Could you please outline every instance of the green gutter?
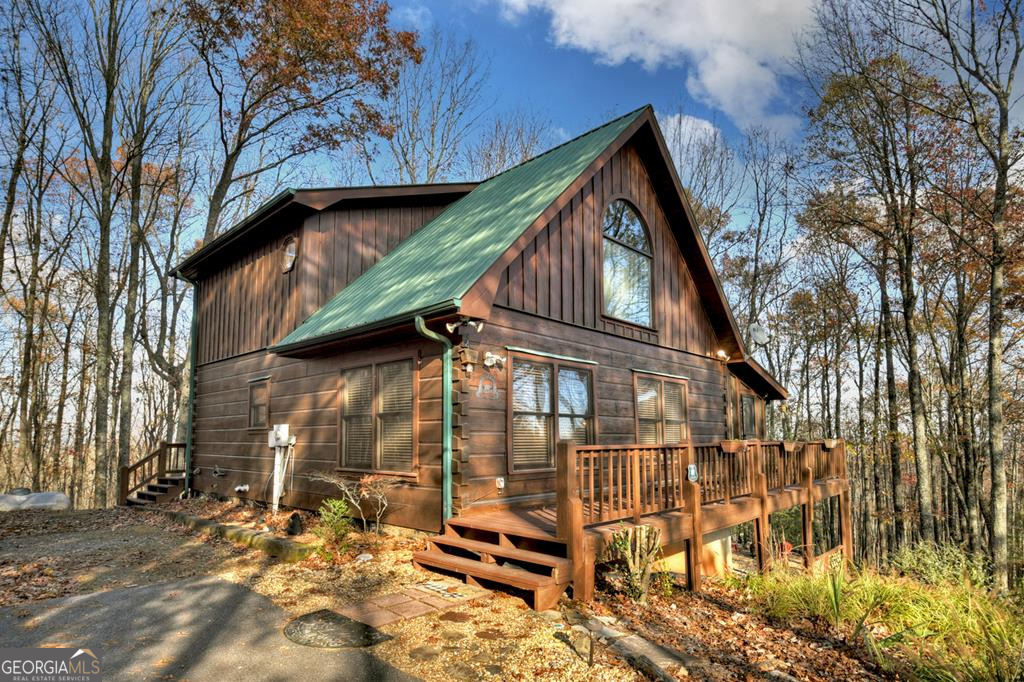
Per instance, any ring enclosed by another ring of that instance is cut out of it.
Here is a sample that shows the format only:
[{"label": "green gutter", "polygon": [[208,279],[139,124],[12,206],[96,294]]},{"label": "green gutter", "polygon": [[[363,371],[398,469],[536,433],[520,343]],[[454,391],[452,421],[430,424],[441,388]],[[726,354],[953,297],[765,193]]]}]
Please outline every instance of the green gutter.
[{"label": "green gutter", "polygon": [[452,343],[448,338],[428,329],[422,316],[415,316],[415,328],[422,336],[443,345],[442,364],[442,522],[446,523],[452,516],[452,410]]},{"label": "green gutter", "polygon": [[193,290],[192,313],[190,339],[189,385],[188,410],[186,426],[187,430],[186,437],[185,464],[185,495],[189,493],[191,488],[193,436],[193,425],[194,405],[196,389],[196,365],[198,316],[197,315],[197,288],[196,283],[192,282]]}]

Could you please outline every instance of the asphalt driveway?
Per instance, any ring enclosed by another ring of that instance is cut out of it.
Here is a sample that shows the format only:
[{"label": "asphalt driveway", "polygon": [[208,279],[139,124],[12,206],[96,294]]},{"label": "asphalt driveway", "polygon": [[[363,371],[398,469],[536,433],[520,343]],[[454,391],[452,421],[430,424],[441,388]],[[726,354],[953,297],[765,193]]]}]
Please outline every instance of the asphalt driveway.
[{"label": "asphalt driveway", "polygon": [[219,578],[203,577],[36,602],[0,609],[0,644],[1,648],[36,646],[98,647],[102,652],[104,680],[228,680],[237,679],[274,681],[299,680],[390,680],[403,681],[415,679],[376,658],[371,649],[315,649],[293,643],[281,633],[289,615],[264,596]]}]

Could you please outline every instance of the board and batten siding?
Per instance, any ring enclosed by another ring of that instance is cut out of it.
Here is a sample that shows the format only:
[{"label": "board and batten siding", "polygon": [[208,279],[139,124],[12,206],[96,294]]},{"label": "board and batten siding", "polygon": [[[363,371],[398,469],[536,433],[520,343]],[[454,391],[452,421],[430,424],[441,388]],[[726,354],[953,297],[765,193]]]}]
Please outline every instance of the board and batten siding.
[{"label": "board and batten siding", "polygon": [[[495,304],[501,306],[645,342],[706,355],[713,354],[717,348],[716,337],[701,301],[691,275],[639,155],[632,145],[627,144],[610,159],[566,206],[512,262],[499,280]],[[602,220],[606,208],[613,199],[623,199],[635,206],[648,229],[654,251],[652,275],[654,293],[653,329],[614,320],[603,315],[602,270]]]},{"label": "board and batten siding", "polygon": [[[638,152],[628,143],[609,160],[565,207],[512,262],[500,278],[496,301],[482,334],[472,339],[482,357],[489,351],[508,358],[508,345],[591,361],[597,442],[603,444],[637,443],[634,395],[634,370],[645,370],[687,377],[690,434],[697,440],[717,440],[727,436],[726,369],[714,356],[717,340],[689,270]],[[493,372],[482,367],[471,380],[468,401],[469,457],[460,468],[459,508],[468,511],[495,506],[551,503],[554,490],[554,472],[510,473],[508,461],[508,376],[505,368]],[[602,270],[602,218],[608,203],[621,198],[634,205],[647,226],[652,243],[653,328],[617,321],[603,315]],[[479,391],[481,381],[497,386],[495,391]],[[497,490],[496,477],[507,479],[503,493]]]},{"label": "board and batten siding", "polygon": [[[314,471],[334,471],[338,461],[339,386],[342,368],[404,357],[417,357],[418,377],[417,466],[413,476],[395,478],[401,483],[391,494],[387,523],[427,530],[439,530],[441,515],[441,361],[436,344],[424,341],[410,341],[395,345],[369,347],[323,358],[301,359],[287,358],[259,351],[198,367],[193,439],[193,466],[201,468],[193,483],[198,491],[235,497],[234,486],[248,483],[250,491],[236,496],[269,502],[274,451],[267,445],[267,428],[250,429],[248,419],[248,389],[250,381],[269,376],[270,399],[269,424],[286,423],[297,440],[294,458],[294,479],[290,468],[282,504],[316,510],[323,496],[337,496],[330,486],[308,480],[305,476]],[[215,468],[226,475],[213,476]]]},{"label": "board and batten siding", "polygon": [[[444,204],[353,207],[319,212],[270,239],[253,242],[251,247],[199,282],[197,297],[198,337],[197,362],[203,364],[245,354],[273,345],[416,230],[443,210]],[[292,271],[282,273],[282,249],[287,238],[299,239],[299,254]]]}]

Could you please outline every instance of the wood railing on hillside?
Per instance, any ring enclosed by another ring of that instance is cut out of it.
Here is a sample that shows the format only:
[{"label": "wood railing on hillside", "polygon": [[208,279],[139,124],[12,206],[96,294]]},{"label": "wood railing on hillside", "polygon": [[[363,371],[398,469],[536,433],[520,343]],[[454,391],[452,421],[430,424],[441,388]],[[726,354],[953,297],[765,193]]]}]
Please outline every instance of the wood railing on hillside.
[{"label": "wood railing on hillside", "polygon": [[[845,444],[840,440],[801,442],[736,440],[707,443],[686,442],[672,445],[560,445],[556,456],[557,536],[566,543],[568,557],[573,560],[573,581],[586,601],[593,592],[592,558],[584,547],[586,527],[628,519],[639,525],[644,515],[673,512],[688,512],[692,538],[717,529],[702,527],[702,509],[755,497],[760,499],[758,528],[767,528],[769,506],[766,501],[771,492],[802,491],[797,499],[805,503],[804,524],[805,544],[809,544],[812,519],[815,483],[846,479]],[[694,590],[699,583],[700,544],[689,542],[687,552],[688,577]],[[844,551],[849,555],[849,520],[844,516]],[[758,550],[759,564],[767,550],[766,545]],[[808,564],[814,561],[811,553],[807,555]],[[849,502],[843,501],[844,514]],[[842,489],[841,498],[849,493]]]},{"label": "wood railing on hillside", "polygon": [[185,444],[162,442],[153,452],[134,463],[128,466],[122,466],[119,470],[119,504],[126,504],[128,497],[149,484],[169,474],[180,474],[186,472]]}]

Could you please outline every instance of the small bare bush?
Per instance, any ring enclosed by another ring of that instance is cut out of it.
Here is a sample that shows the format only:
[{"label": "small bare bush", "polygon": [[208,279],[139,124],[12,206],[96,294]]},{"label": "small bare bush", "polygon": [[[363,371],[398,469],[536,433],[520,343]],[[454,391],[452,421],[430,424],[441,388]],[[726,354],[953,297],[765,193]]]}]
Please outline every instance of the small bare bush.
[{"label": "small bare bush", "polygon": [[389,494],[398,484],[392,479],[374,474],[366,474],[357,479],[349,478],[330,471],[318,471],[308,475],[309,480],[327,483],[337,488],[341,497],[348,505],[350,509],[358,513],[363,531],[368,532],[370,523],[367,514],[372,515],[376,535],[380,534],[382,520],[389,506]]}]

